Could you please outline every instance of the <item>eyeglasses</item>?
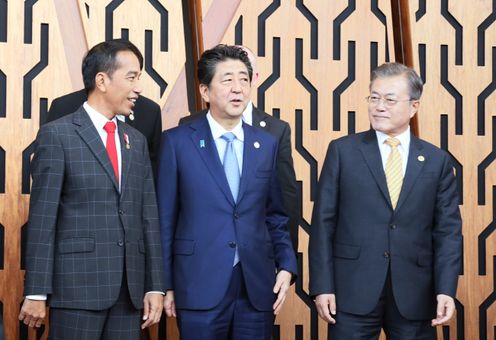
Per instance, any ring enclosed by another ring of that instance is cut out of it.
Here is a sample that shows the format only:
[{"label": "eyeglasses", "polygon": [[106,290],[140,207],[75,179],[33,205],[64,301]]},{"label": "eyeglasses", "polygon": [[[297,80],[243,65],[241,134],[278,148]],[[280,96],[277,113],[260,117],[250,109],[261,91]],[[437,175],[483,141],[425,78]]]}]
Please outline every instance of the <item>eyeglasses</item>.
[{"label": "eyeglasses", "polygon": [[393,107],[394,106],[399,102],[408,102],[413,100],[415,100],[411,98],[409,99],[401,100],[389,98],[382,97],[377,95],[372,95],[366,97],[367,102],[372,105],[377,105],[382,101],[385,106],[389,108]]}]

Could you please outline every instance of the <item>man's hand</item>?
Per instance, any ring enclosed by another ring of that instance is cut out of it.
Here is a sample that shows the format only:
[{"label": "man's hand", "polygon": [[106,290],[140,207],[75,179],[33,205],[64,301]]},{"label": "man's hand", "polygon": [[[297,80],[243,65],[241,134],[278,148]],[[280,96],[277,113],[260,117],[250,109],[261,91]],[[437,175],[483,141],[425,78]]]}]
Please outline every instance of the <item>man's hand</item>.
[{"label": "man's hand", "polygon": [[174,291],[172,290],[168,290],[164,298],[164,308],[165,312],[168,317],[176,317],[176,311],[174,299]]},{"label": "man's hand", "polygon": [[273,288],[273,292],[277,295],[277,299],[273,305],[274,315],[276,315],[279,313],[286,298],[289,287],[290,287],[292,275],[291,273],[285,270],[281,270],[277,275],[275,284]]},{"label": "man's hand", "polygon": [[24,322],[24,324],[30,327],[34,327],[38,328],[41,326],[46,315],[46,300],[32,300],[25,298],[19,315],[19,320]]},{"label": "man's hand", "polygon": [[433,327],[447,323],[452,317],[454,313],[455,309],[455,303],[453,298],[447,295],[441,294],[437,294],[437,305],[436,318],[432,320],[431,324]]},{"label": "man's hand", "polygon": [[319,316],[324,320],[329,323],[334,324],[337,322],[334,318],[336,314],[336,305],[335,294],[321,294],[316,296],[315,303]]},{"label": "man's hand", "polygon": [[145,321],[141,326],[142,330],[143,329],[159,322],[161,317],[163,305],[163,298],[162,294],[158,293],[147,293],[144,297],[144,307],[143,320]]}]

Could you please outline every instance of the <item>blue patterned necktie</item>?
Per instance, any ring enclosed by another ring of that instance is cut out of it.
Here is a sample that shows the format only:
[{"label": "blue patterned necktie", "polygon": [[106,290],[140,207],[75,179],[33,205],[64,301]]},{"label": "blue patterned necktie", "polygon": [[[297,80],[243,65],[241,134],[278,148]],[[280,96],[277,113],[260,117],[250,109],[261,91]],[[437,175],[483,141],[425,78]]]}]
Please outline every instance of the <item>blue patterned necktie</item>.
[{"label": "blue patterned necktie", "polygon": [[[221,136],[222,139],[226,141],[226,147],[224,155],[223,164],[224,169],[229,186],[233,197],[235,202],[236,202],[239,190],[240,176],[239,166],[234,148],[233,141],[237,138],[232,132],[228,132]],[[234,256],[233,268],[239,261],[238,249],[236,245],[235,258]]]},{"label": "blue patterned necktie", "polygon": [[236,202],[239,190],[240,176],[239,167],[236,155],[234,148],[233,141],[237,138],[232,132],[224,133],[221,138],[226,141],[226,147],[224,155],[223,164],[224,169],[234,201]]}]

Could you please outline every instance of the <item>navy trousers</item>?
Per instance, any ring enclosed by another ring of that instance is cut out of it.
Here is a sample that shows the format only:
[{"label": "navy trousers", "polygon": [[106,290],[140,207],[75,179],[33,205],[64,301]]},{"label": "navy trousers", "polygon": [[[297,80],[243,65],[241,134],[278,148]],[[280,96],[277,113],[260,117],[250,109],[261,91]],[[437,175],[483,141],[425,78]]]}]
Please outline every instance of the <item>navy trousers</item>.
[{"label": "navy trousers", "polygon": [[372,312],[366,315],[358,315],[342,312],[338,310],[335,325],[329,324],[328,340],[375,340],[379,339],[381,328],[384,330],[387,340],[436,340],[436,334],[435,328],[431,326],[431,320],[409,320],[404,318],[400,313],[398,309],[392,292],[391,279],[388,273],[384,287],[381,296],[377,305]]},{"label": "navy trousers", "polygon": [[193,310],[177,309],[177,319],[181,340],[270,340],[274,321],[274,315],[272,311],[258,311],[251,304],[248,297],[243,277],[241,264],[238,263],[233,269],[233,273],[229,287],[225,297],[218,306],[209,310]]}]

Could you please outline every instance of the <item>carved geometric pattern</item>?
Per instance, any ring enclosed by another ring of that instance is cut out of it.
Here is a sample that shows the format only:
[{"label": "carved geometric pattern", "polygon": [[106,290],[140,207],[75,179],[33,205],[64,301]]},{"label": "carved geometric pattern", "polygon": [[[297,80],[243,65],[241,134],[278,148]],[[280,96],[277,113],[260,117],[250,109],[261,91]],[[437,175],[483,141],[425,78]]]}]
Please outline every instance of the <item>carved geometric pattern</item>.
[{"label": "carved geometric pattern", "polygon": [[0,194],[4,194],[5,193],[6,173],[6,158],[5,151],[1,146],[0,148]]},{"label": "carved geometric pattern", "polygon": [[440,339],[495,339],[496,318],[494,257],[496,253],[496,171],[496,116],[494,110],[496,103],[496,0],[483,0],[471,3],[444,0],[432,1],[410,1],[409,11],[411,27],[414,62],[425,83],[418,119],[420,136],[447,151],[452,157],[457,177],[463,223],[464,245],[464,264],[457,295],[457,314],[448,327],[444,327]]},{"label": "carved geometric pattern", "polygon": [[[180,1],[150,0],[146,1],[126,0],[78,0],[86,40],[88,46],[92,46],[102,41],[117,38],[128,39],[138,47],[144,56],[144,67],[140,83],[143,88],[142,94],[158,103],[161,107],[165,104],[172,89],[168,84],[174,84],[184,67],[186,57],[185,52],[182,5]],[[140,20],[129,20],[129,13],[139,13]]]},{"label": "carved geometric pattern", "polygon": [[[203,19],[226,27],[218,42],[248,45],[257,55],[260,77],[257,91],[252,94],[255,105],[288,122],[292,130],[293,155],[301,200],[300,244],[298,262],[300,273],[274,329],[274,339],[324,339],[328,328],[318,317],[308,293],[307,244],[317,180],[328,142],[344,135],[369,129],[364,97],[368,94],[369,70],[386,61],[395,61],[390,1],[322,0],[229,0],[234,16],[208,9],[219,5],[219,0],[201,0]],[[78,0],[76,10],[64,11],[69,2],[41,1],[36,0],[12,1],[0,0],[0,151],[0,156],[0,176],[4,181],[0,196],[0,217],[5,245],[21,245],[21,231],[26,222],[30,187],[29,168],[33,140],[52,100],[56,97],[80,88],[79,65],[82,55],[73,57],[62,17],[70,17],[69,24],[82,23],[82,36],[68,37],[90,47],[107,38],[120,37],[131,40],[144,53],[145,65],[142,78],[143,94],[159,103],[164,113],[164,126],[172,127],[189,106],[177,104],[187,95],[185,73],[186,47],[182,1],[160,0]],[[496,323],[496,258],[496,112],[496,0],[462,1],[435,0],[408,1],[414,65],[426,84],[420,110],[417,116],[420,136],[448,151],[454,163],[464,224],[464,265],[456,302],[457,314],[451,324],[438,330],[438,339],[494,339]],[[22,278],[20,249],[4,247],[3,269],[0,273],[1,284],[0,293],[7,339],[46,339],[46,331],[28,332],[16,318],[22,296]],[[213,25],[203,28],[204,41],[211,41]],[[162,327],[149,338],[166,338]],[[188,74],[191,95],[191,80],[195,75]],[[138,12],[139,20],[131,20]]]}]

